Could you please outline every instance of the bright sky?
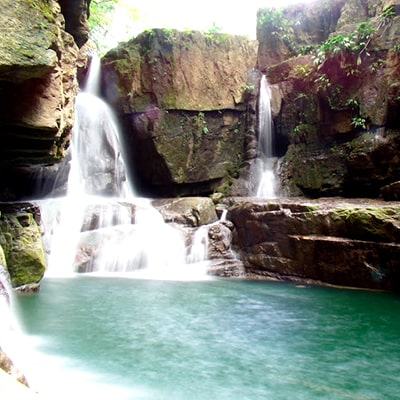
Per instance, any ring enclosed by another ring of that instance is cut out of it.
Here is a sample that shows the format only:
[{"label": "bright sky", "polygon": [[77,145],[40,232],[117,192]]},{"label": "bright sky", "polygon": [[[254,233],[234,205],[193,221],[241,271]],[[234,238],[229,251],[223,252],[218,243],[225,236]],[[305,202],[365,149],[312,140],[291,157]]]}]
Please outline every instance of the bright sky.
[{"label": "bright sky", "polygon": [[128,20],[126,10],[122,9],[115,14],[115,23],[113,28],[114,40],[119,41],[121,36],[127,36],[126,32],[130,31],[128,37],[123,37],[123,41],[134,36],[147,29],[156,28],[174,28],[180,30],[193,30],[208,31],[214,24],[221,28],[221,32],[248,36],[250,38],[255,39],[256,31],[256,17],[258,8],[271,7],[283,7],[292,3],[305,3],[313,0],[244,0],[240,1],[228,0],[198,0],[194,1],[182,0],[122,0],[130,7],[138,8],[139,12],[137,21]]}]

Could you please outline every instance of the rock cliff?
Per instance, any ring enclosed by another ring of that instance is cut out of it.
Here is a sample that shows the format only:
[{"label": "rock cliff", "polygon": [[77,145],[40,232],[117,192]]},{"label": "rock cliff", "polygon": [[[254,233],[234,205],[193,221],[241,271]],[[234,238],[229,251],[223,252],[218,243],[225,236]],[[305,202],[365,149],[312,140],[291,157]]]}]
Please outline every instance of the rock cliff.
[{"label": "rock cliff", "polygon": [[132,155],[134,168],[139,186],[147,193],[157,195],[196,194],[207,193],[230,184],[229,180],[236,176],[245,159],[245,150],[254,129],[255,89],[258,75],[254,69],[256,62],[256,42],[244,38],[220,34],[203,35],[199,32],[183,32],[156,29],[148,31],[111,51],[103,58],[104,87],[106,98],[114,106],[124,123],[128,155]]},{"label": "rock cliff", "polygon": [[36,1],[24,0],[19,2],[3,0],[0,18],[0,97],[1,101],[0,118],[0,128],[2,135],[2,143],[0,151],[0,200],[14,200],[31,194],[34,189],[35,166],[53,164],[62,160],[69,145],[74,119],[75,96],[78,89],[76,74],[76,61],[78,54],[78,48],[73,38],[65,29],[65,21],[58,2],[53,0],[48,1],[40,0]]},{"label": "rock cliff", "polygon": [[258,14],[258,38],[260,42],[258,57],[258,65],[267,75],[274,98],[274,120],[278,155],[283,157],[280,173],[284,193],[291,195],[305,195],[314,197],[334,195],[376,197],[383,191],[388,200],[396,197],[395,186],[383,187],[399,181],[400,126],[396,116],[399,112],[400,42],[400,28],[399,3],[391,1],[377,2],[336,0],[331,2],[320,1],[307,5],[295,5],[283,10],[262,9]]}]

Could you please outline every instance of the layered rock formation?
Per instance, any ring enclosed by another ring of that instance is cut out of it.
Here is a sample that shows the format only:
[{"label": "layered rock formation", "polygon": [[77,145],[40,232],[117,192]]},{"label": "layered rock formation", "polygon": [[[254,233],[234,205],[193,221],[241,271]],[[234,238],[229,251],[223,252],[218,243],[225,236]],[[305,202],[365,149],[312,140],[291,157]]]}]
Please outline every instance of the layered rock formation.
[{"label": "layered rock formation", "polygon": [[35,166],[58,163],[64,157],[70,141],[74,118],[75,95],[78,89],[76,75],[76,63],[78,48],[73,38],[65,29],[65,21],[57,1],[32,1],[26,0],[17,2],[6,0],[2,3],[2,11],[0,17],[1,30],[0,41],[0,96],[2,100],[0,114],[0,128],[2,135],[2,145],[0,151],[0,200],[13,200],[30,195],[34,190]]},{"label": "layered rock formation", "polygon": [[317,201],[301,199],[283,199],[266,203],[248,198],[235,198],[228,201],[229,207],[228,218],[234,223],[234,248],[243,262],[248,277],[259,279],[272,279],[388,290],[400,290],[400,206],[396,203],[388,203],[370,200],[321,199]]},{"label": "layered rock formation", "polygon": [[[378,5],[371,1],[349,2],[338,0],[331,2],[318,1],[307,6],[295,5],[283,10],[260,10],[258,17],[258,38],[260,42],[258,61],[258,67],[266,72],[274,97],[274,117],[278,155],[284,156],[280,172],[284,193],[291,195],[324,196],[331,195],[378,197],[383,187],[399,180],[400,127],[396,116],[399,111],[400,41],[398,5],[391,1],[382,2]],[[390,187],[383,190],[387,199],[394,199],[396,195],[391,192]]]},{"label": "layered rock formation", "polygon": [[254,70],[256,62],[256,43],[241,37],[234,37],[221,34],[203,35],[198,32],[185,33],[171,30],[150,30],[109,52],[103,60],[104,86],[106,98],[115,108],[123,121],[126,135],[127,151],[133,157],[133,168],[137,173],[137,182],[145,193],[164,195],[209,193],[230,183],[237,174],[245,159],[246,147],[254,135],[255,91],[258,75]]}]

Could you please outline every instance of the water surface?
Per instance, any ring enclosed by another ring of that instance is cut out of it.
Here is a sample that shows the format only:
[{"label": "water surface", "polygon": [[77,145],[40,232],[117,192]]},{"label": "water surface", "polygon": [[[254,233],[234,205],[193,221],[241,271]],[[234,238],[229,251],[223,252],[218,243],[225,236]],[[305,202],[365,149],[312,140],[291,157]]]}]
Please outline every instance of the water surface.
[{"label": "water surface", "polygon": [[39,295],[18,297],[16,304],[24,330],[35,344],[38,352],[35,361],[34,381],[40,381],[40,376],[45,376],[44,381],[37,384],[40,392],[50,398],[89,398],[118,400],[133,399],[203,400],[216,399],[242,400],[269,399],[275,400],[300,399],[308,400],[319,399],[398,399],[400,383],[400,299],[393,294],[312,287],[297,287],[291,284],[216,280],[196,282],[159,281],[81,276],[70,279],[44,279]]}]

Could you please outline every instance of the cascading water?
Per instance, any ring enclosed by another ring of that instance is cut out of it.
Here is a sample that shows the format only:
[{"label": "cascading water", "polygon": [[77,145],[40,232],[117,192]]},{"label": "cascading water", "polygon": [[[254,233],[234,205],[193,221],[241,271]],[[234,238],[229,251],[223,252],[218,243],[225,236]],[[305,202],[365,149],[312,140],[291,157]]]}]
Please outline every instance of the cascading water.
[{"label": "cascading water", "polygon": [[197,229],[193,236],[193,240],[191,248],[188,258],[188,262],[193,263],[197,263],[205,261],[207,259],[208,249],[208,232],[209,226],[202,226],[198,229]]},{"label": "cascading water", "polygon": [[[206,276],[205,269],[187,268],[183,235],[177,230],[165,223],[160,213],[152,207],[149,200],[136,197],[128,179],[120,144],[118,127],[110,108],[97,95],[99,82],[100,66],[98,59],[93,57],[85,90],[78,94],[76,102],[76,121],[71,148],[71,160],[67,196],[60,200],[51,199],[42,203],[44,225],[50,234],[47,238],[49,251],[47,276],[71,276],[75,271],[102,274],[119,274],[134,273],[135,277],[142,277],[160,279],[198,279]],[[51,225],[53,220],[57,220],[57,226]],[[56,204],[61,208],[48,207]]]},{"label": "cascading water", "polygon": [[273,126],[271,108],[271,95],[269,86],[265,75],[262,75],[260,82],[259,92],[258,113],[259,148],[259,149],[263,163],[263,168],[260,181],[257,192],[257,197],[263,197],[272,198],[276,197],[276,182],[274,170],[276,163],[276,159],[273,155]]}]

